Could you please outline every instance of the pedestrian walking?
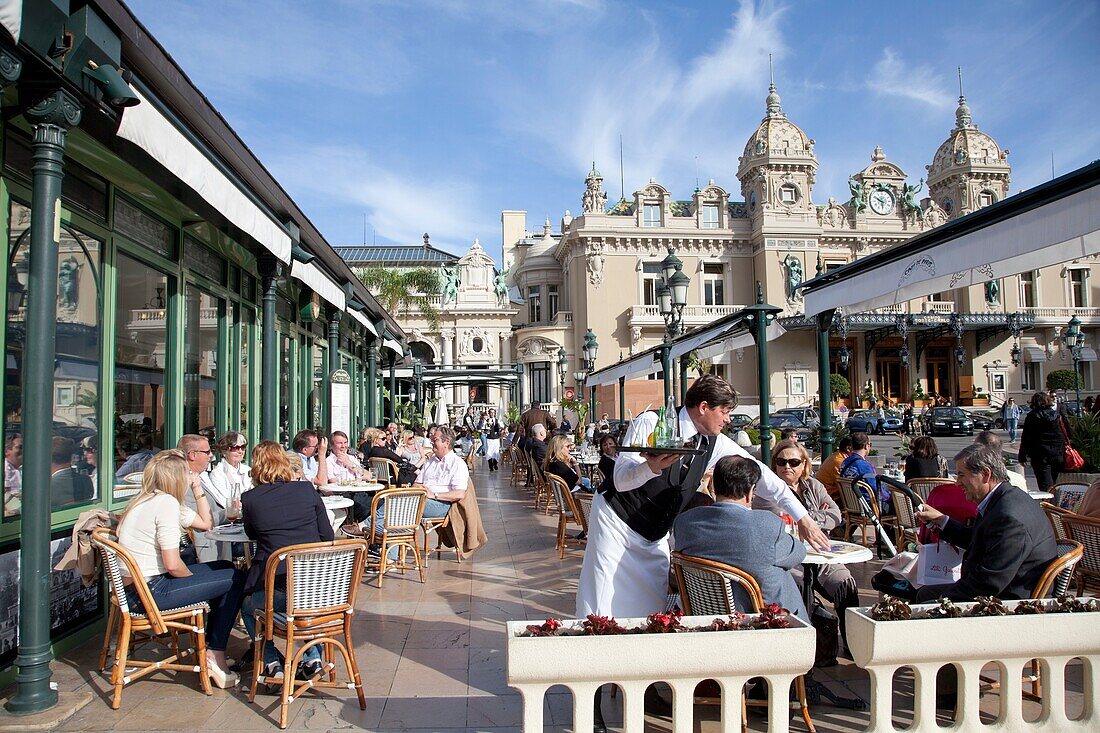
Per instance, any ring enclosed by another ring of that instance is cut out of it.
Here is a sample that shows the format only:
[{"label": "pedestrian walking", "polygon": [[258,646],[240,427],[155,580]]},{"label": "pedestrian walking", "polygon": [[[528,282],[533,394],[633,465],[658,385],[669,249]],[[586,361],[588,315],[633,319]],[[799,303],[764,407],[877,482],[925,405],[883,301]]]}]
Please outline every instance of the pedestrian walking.
[{"label": "pedestrian walking", "polygon": [[1014,398],[1010,397],[1002,407],[1002,422],[1009,435],[1009,443],[1015,443],[1017,438],[1017,428],[1020,415],[1020,407],[1015,403]]}]

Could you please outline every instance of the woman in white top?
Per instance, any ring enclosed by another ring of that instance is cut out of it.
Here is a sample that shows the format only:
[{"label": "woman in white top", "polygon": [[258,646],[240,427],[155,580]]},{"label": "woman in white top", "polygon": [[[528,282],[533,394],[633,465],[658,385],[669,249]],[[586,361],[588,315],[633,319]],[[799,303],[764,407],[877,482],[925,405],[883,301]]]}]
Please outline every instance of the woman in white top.
[{"label": "woman in white top", "polygon": [[399,449],[396,451],[397,455],[411,463],[414,467],[419,468],[425,460],[418,438],[410,431],[406,430],[401,435],[399,441]]},{"label": "woman in white top", "polygon": [[[130,502],[120,520],[117,532],[119,543],[131,554],[144,577],[153,599],[160,609],[176,608],[205,601],[211,605],[206,627],[207,643],[207,672],[216,686],[226,688],[236,684],[236,675],[228,671],[225,649],[236,618],[241,608],[245,576],[230,563],[222,560],[188,566],[181,560],[179,548],[182,531],[188,527],[205,532],[214,526],[209,503],[201,484],[193,484],[188,480],[186,456],[179,450],[164,450],[153,457],[144,469],[141,491]],[[183,497],[188,490],[192,491],[196,507],[195,512],[183,504]],[[129,602],[137,609],[141,607],[137,594],[128,589]]]},{"label": "woman in white top", "polygon": [[[222,458],[211,470],[202,473],[200,477],[204,488],[211,503],[211,511],[215,526],[231,521],[238,521],[241,516],[241,508],[240,495],[252,486],[249,467],[243,460],[247,447],[247,438],[239,432],[228,431],[214,444],[214,448]],[[233,558],[232,545],[228,543],[217,543],[218,559],[229,560]]]}]

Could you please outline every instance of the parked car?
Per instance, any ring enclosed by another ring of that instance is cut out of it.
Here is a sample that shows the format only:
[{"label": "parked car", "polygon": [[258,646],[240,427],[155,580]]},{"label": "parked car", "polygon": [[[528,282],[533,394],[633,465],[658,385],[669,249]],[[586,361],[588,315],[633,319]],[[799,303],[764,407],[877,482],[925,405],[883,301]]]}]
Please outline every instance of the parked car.
[{"label": "parked car", "polygon": [[[846,427],[849,433],[855,432],[878,433],[878,422],[877,411],[871,410],[858,410],[850,413],[847,420]],[[896,412],[886,411],[883,432],[900,432],[902,428],[902,420]]]},{"label": "parked car", "polygon": [[[810,440],[814,431],[814,428],[806,424],[802,419],[795,415],[787,413],[782,414],[778,412],[769,416],[768,424],[771,429],[781,431],[788,429],[795,429],[797,438],[800,442],[806,442]],[[757,418],[752,421],[751,427],[755,429],[759,430],[760,420]]]},{"label": "parked car", "polygon": [[728,425],[731,430],[739,430],[747,428],[753,423],[753,419],[750,415],[742,413],[734,413],[730,415]]},{"label": "parked car", "polygon": [[975,426],[970,414],[957,407],[934,407],[920,417],[923,432],[931,436],[961,434],[973,435],[975,431]]},{"label": "parked car", "polygon": [[783,408],[776,411],[772,414],[776,416],[785,415],[791,415],[797,418],[808,427],[815,428],[820,425],[820,416],[817,410],[814,408],[805,407],[807,408]]},{"label": "parked car", "polygon": [[976,431],[981,431],[999,429],[1003,426],[1003,422],[999,414],[992,411],[983,411],[979,412],[971,412],[970,415]]}]

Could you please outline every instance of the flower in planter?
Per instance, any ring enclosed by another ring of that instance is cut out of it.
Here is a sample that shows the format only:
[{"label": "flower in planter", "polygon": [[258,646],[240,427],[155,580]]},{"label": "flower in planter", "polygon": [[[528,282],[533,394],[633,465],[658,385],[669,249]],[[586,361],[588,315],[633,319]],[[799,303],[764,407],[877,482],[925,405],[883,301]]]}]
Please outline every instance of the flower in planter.
[{"label": "flower in planter", "polygon": [[1086,602],[1079,598],[1067,594],[1063,594],[1055,598],[1048,608],[1048,612],[1053,613],[1071,613],[1095,611],[1100,610],[1100,603],[1095,599],[1088,599]]},{"label": "flower in planter", "polygon": [[1024,615],[1041,614],[1046,613],[1046,608],[1041,600],[1025,600],[1018,603],[1013,611],[1015,615]]},{"label": "flower in planter", "polygon": [[927,612],[927,618],[959,618],[963,615],[963,611],[954,602],[947,598],[941,598],[938,605]]},{"label": "flower in planter", "polygon": [[907,620],[911,618],[912,614],[910,606],[902,599],[888,595],[885,595],[881,601],[873,605],[868,611],[873,619],[878,621]]},{"label": "flower in planter", "polygon": [[789,611],[781,606],[777,603],[769,603],[760,614],[753,624],[753,628],[773,629],[774,628],[787,628],[790,626]]},{"label": "flower in planter", "polygon": [[562,624],[560,620],[555,618],[549,618],[542,624],[526,626],[527,636],[538,637],[554,636]]},{"label": "flower in planter", "polygon": [[655,613],[647,617],[643,633],[672,633],[684,630],[680,620],[683,614],[675,609],[668,613]]},{"label": "flower in planter", "polygon": [[970,616],[1002,616],[1009,615],[1009,611],[1000,600],[994,597],[978,596],[975,604],[966,614]]},{"label": "flower in planter", "polygon": [[726,619],[715,618],[706,629],[717,631],[738,630],[744,628],[744,621],[746,615],[736,611]]},{"label": "flower in planter", "polygon": [[613,617],[599,616],[590,613],[582,623],[582,630],[584,635],[612,635],[625,633],[626,629],[619,624]]}]

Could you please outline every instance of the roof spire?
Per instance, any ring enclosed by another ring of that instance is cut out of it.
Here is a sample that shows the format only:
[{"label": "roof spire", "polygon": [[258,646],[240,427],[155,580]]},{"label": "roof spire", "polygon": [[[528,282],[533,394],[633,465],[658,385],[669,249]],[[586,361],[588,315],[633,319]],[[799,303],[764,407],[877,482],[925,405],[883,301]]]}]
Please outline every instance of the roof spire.
[{"label": "roof spire", "polygon": [[774,77],[773,56],[769,53],[769,76],[770,80],[769,87],[769,93],[766,99],[766,118],[781,118],[785,116],[782,111],[781,104],[781,99],[776,89],[774,82]]},{"label": "roof spire", "polygon": [[973,127],[970,109],[966,102],[963,92],[963,83],[961,66],[957,67],[959,82],[959,93],[958,106],[956,112],[956,129],[964,129]]}]

